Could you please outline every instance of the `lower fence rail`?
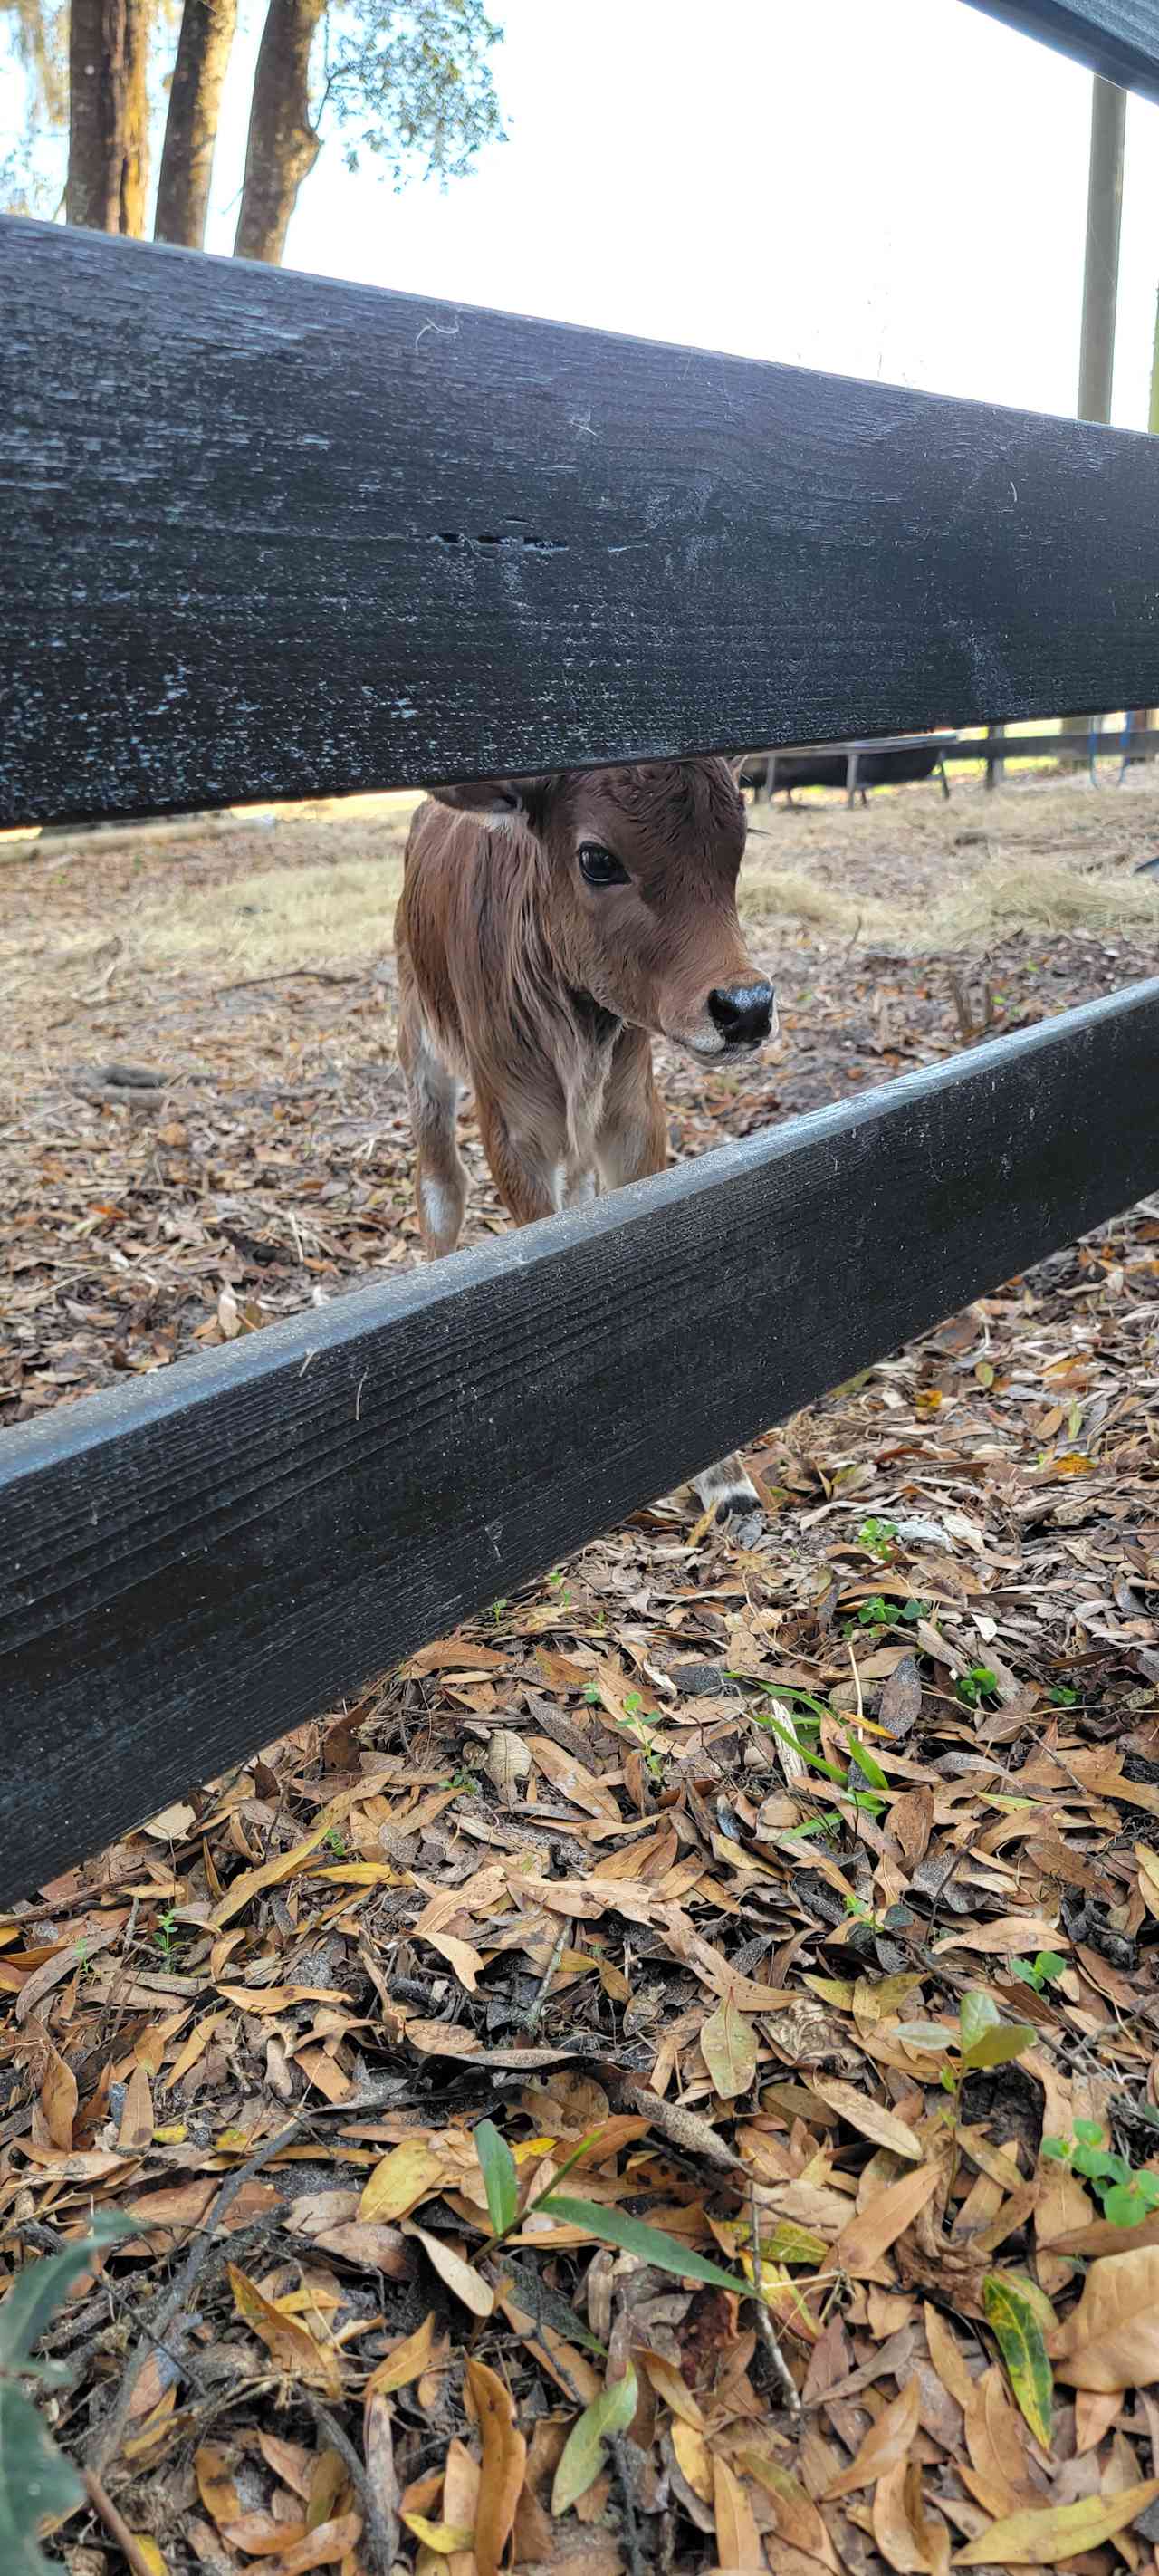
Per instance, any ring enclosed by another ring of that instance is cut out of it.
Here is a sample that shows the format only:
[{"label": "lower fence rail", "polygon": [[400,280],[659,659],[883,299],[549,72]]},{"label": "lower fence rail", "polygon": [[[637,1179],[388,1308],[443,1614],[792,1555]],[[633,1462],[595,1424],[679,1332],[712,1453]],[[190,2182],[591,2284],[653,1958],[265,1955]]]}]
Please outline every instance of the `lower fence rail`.
[{"label": "lower fence rail", "polygon": [[786,1124],[566,1215],[49,1415],[0,1439],[0,1902],[14,1900],[279,1733],[354,1694],[372,1677],[740,1443],[1159,1185],[1159,979]]}]

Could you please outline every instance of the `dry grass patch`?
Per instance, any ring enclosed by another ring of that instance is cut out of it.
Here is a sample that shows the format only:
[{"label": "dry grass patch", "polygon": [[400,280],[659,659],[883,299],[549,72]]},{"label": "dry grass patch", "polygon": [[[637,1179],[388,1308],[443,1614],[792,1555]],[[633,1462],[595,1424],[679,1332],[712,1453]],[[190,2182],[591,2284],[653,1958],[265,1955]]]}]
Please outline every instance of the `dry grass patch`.
[{"label": "dry grass patch", "polygon": [[937,907],[927,933],[931,944],[956,944],[987,940],[992,934],[1022,927],[1054,931],[1138,931],[1159,925],[1159,882],[1154,875],[1097,871],[1073,860],[1013,857],[996,859]]},{"label": "dry grass patch", "polygon": [[[1159,882],[1067,859],[996,855],[967,875],[961,869],[942,895],[916,905],[911,894],[892,902],[875,894],[840,890],[807,866],[772,866],[764,856],[746,865],[740,885],[740,914],[752,925],[783,921],[814,935],[914,955],[986,945],[1014,929],[1143,932],[1159,922]],[[142,965],[244,976],[298,966],[365,964],[390,949],[393,914],[402,883],[403,832],[400,826],[388,846],[359,857],[255,870],[224,885],[182,893],[175,880],[164,898],[139,915],[130,933],[129,946]]]},{"label": "dry grass patch", "polygon": [[[22,986],[32,960],[43,988],[69,995],[89,957],[103,974],[111,939],[119,942],[118,992],[134,967],[151,978],[219,983],[303,968],[364,968],[389,951],[407,830],[417,797],[405,793],[244,812],[49,843],[6,868],[0,948],[17,966]],[[1120,793],[1094,795],[1076,781],[1036,784],[988,797],[979,788],[957,788],[949,805],[926,787],[876,793],[868,811],[847,812],[839,799],[818,800],[791,813],[762,808],[754,821],[740,887],[740,910],[756,935],[765,924],[810,943],[922,957],[950,950],[984,950],[1017,931],[1148,936],[1159,918],[1159,878],[1134,872],[1159,842],[1159,776],[1146,775]]]},{"label": "dry grass patch", "polygon": [[270,868],[153,907],[139,918],[131,935],[131,946],[140,963],[161,970],[225,971],[237,978],[297,966],[365,965],[390,948],[393,914],[403,880],[402,833],[397,848],[365,859],[346,858],[333,863]]},{"label": "dry grass patch", "polygon": [[912,895],[895,902],[869,893],[845,892],[799,868],[778,869],[763,861],[746,868],[741,883],[740,913],[752,923],[782,920],[863,946],[916,956],[964,947],[984,948],[1014,930],[1140,932],[1159,925],[1159,879],[1097,869],[1076,859],[998,855],[983,861],[970,875],[961,870],[944,892],[916,905]]}]

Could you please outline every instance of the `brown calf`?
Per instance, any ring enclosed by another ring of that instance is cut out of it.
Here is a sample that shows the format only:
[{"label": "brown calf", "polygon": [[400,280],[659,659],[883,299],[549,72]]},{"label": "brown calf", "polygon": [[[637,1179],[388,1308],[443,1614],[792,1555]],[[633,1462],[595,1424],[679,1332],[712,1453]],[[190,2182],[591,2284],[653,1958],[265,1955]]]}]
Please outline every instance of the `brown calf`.
[{"label": "brown calf", "polygon": [[[746,956],[734,894],[745,837],[745,811],[732,768],[719,758],[441,788],[413,817],[395,933],[401,1001],[399,1039],[417,1150],[416,1188],[423,1243],[432,1259],[455,1249],[463,1219],[467,1177],[456,1144],[456,1113],[463,1083],[473,1088],[484,1148],[497,1189],[517,1223],[527,1223],[664,1168],[667,1156],[666,1116],[653,1078],[652,1038],[659,1035],[707,1064],[747,1055],[775,1031],[774,993]],[[732,1458],[695,1479],[701,1498],[724,1512],[757,1501],[740,1463]]]}]

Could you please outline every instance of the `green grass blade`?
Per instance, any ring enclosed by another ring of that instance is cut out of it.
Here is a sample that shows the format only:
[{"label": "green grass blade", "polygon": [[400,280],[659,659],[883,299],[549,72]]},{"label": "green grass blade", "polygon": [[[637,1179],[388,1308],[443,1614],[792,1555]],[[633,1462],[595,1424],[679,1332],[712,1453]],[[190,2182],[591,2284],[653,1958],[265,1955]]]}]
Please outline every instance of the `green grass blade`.
[{"label": "green grass blade", "polygon": [[633,2253],[677,2278],[693,2278],[744,2297],[752,2296],[752,2287],[743,2277],[731,2273],[664,2232],[617,2209],[551,2193],[539,2204],[540,2210],[585,2231],[600,2241]]},{"label": "green grass blade", "polygon": [[514,2223],[518,2209],[518,2177],[515,2162],[509,2147],[491,2122],[483,2119],[476,2127],[473,2134],[485,2189],[488,2209],[495,2235],[503,2235]]}]

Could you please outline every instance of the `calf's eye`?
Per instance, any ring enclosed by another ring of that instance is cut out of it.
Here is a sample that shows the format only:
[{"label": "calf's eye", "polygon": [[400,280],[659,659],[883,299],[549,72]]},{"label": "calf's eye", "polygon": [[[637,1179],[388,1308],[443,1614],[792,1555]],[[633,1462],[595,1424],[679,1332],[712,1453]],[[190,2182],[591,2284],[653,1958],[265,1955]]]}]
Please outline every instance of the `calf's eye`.
[{"label": "calf's eye", "polygon": [[628,873],[612,852],[602,845],[594,842],[586,842],[580,846],[578,854],[581,873],[590,887],[601,888],[629,883]]}]

